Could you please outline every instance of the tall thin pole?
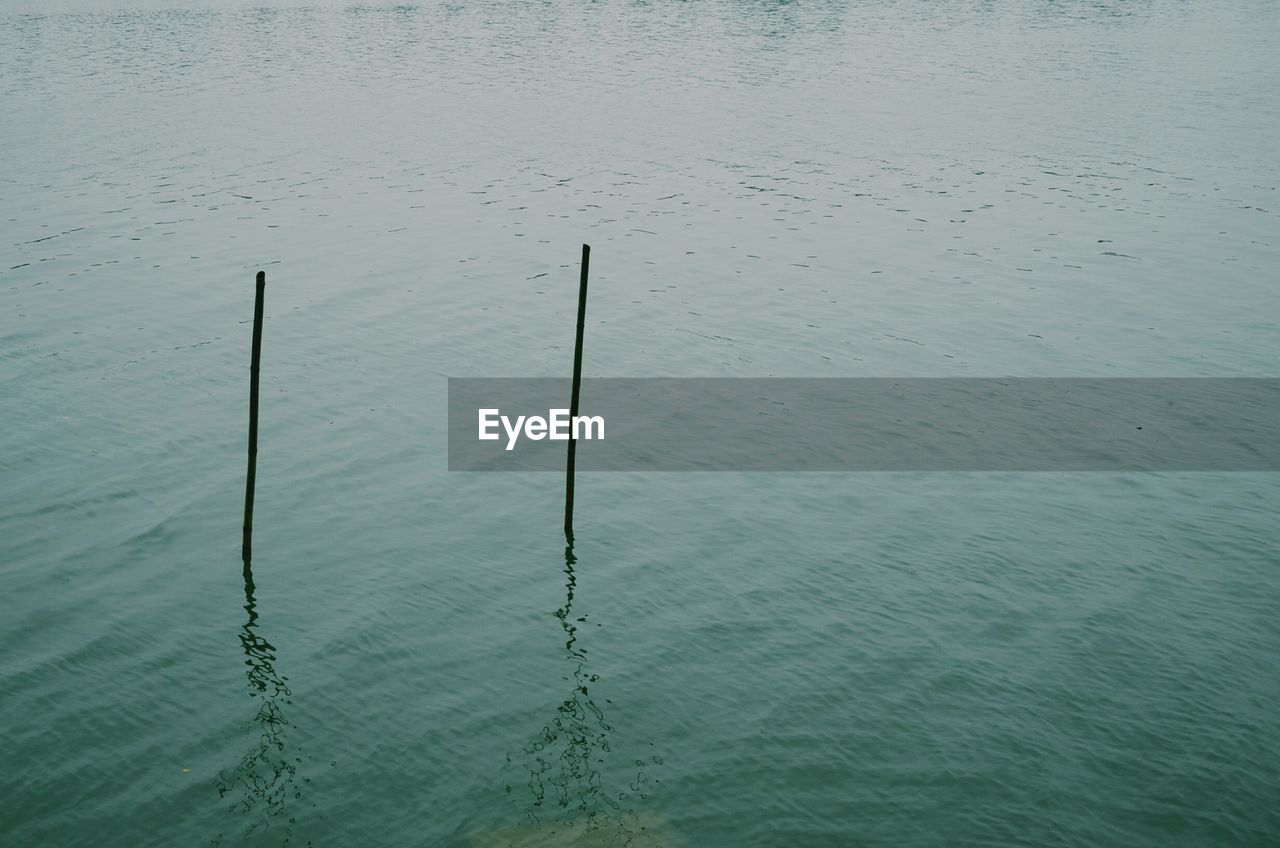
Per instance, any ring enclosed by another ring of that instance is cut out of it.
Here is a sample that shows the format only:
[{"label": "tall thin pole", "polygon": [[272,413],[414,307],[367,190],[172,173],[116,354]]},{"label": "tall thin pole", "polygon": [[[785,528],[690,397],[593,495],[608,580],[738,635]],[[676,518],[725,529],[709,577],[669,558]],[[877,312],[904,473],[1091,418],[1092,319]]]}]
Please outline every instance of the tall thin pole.
[{"label": "tall thin pole", "polygon": [[253,513],[256,471],[259,398],[259,375],[265,284],[265,272],[259,271],[256,277],[256,294],[252,342],[247,470],[243,530],[242,557],[247,567],[251,557],[252,520]]},{"label": "tall thin pole", "polygon": [[570,415],[570,426],[567,459],[565,514],[564,529],[567,540],[572,546],[573,538],[573,519],[576,446],[573,422],[578,415],[582,368],[583,349],[590,249],[589,245],[583,243],[582,252],[580,282]]}]

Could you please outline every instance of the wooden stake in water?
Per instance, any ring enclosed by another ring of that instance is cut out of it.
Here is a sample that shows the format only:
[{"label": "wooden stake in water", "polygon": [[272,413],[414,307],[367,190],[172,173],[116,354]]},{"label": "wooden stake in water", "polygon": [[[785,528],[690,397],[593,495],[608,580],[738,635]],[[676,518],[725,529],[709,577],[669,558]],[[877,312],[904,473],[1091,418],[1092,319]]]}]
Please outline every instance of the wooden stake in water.
[{"label": "wooden stake in water", "polygon": [[570,428],[568,444],[564,530],[568,542],[571,546],[573,542],[573,520],[576,443],[574,436],[572,422],[578,417],[582,366],[590,246],[583,243],[582,251],[580,283],[570,415]]},{"label": "wooden stake in water", "polygon": [[248,459],[243,529],[242,557],[245,564],[249,563],[251,555],[252,518],[253,514],[256,468],[259,398],[259,373],[265,285],[265,273],[260,271],[256,277],[256,294],[252,341],[248,445]]}]

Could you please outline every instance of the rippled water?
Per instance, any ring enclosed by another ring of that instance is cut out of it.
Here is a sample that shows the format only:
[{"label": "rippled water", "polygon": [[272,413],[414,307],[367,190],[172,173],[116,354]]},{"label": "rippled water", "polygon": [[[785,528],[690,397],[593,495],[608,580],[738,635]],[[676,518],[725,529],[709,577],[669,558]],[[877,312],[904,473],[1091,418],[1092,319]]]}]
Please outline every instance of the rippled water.
[{"label": "rippled water", "polygon": [[[1271,474],[598,474],[578,480],[577,548],[563,550],[556,475],[470,475],[445,472],[445,376],[564,376],[570,364],[579,244],[593,244],[588,376],[1274,376],[1279,343],[1276,234],[1280,6],[1260,0],[1222,2],[579,2],[307,7],[0,1],[0,423],[0,736],[0,842],[7,846],[407,845],[1273,845],[1280,841],[1279,479]],[[254,569],[247,583],[238,562],[252,273],[268,271]]]}]

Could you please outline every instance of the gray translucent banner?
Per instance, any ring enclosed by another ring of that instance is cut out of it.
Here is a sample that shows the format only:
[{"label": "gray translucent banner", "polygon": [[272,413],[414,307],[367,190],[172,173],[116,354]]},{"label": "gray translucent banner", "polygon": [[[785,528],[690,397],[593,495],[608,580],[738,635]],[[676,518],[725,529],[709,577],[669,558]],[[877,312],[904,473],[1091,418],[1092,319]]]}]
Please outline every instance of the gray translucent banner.
[{"label": "gray translucent banner", "polygon": [[[582,381],[580,416],[597,419],[580,423],[576,466],[581,471],[1280,471],[1280,378],[1122,378],[1100,379],[1004,378],[595,378]],[[449,470],[454,471],[564,471],[567,441],[538,435],[553,429],[568,436],[567,409],[571,390],[569,379],[449,378]],[[562,419],[557,427],[515,427],[521,418]],[[486,432],[498,438],[480,440],[481,410],[490,410]]]}]

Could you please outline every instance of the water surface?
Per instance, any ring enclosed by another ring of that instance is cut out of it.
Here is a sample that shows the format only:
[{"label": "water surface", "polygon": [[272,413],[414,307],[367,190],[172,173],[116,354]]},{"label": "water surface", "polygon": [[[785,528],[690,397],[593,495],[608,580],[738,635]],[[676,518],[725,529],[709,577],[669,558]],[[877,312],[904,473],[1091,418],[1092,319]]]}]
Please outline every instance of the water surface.
[{"label": "water surface", "polygon": [[[1276,233],[1280,7],[1267,2],[590,2],[319,5],[0,0],[0,477],[0,723],[5,741],[0,838],[5,845],[542,845],[578,838],[636,846],[1271,845],[1280,840],[1279,481],[1271,474],[599,474],[580,478],[574,550],[559,535],[560,480],[553,475],[447,474],[445,376],[565,376],[571,364],[579,244],[593,245],[586,365],[591,376],[1274,376],[1279,344]],[[254,566],[246,581],[239,556],[252,274],[268,272]]]}]

